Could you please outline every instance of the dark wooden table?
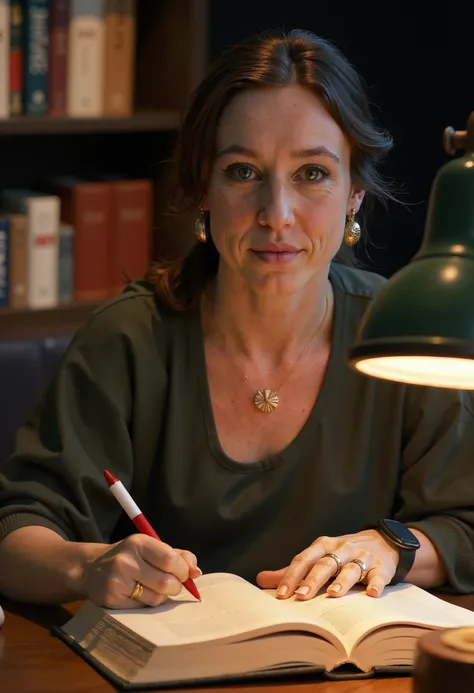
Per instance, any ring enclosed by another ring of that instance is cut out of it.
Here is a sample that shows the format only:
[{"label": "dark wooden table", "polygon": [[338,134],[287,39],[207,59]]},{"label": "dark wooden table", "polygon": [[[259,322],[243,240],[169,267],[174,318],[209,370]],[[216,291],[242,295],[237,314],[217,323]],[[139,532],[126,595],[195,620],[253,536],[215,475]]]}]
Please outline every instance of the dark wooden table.
[{"label": "dark wooden table", "polygon": [[[63,625],[80,604],[72,604],[56,608],[23,606],[3,600],[2,604],[5,612],[5,622],[0,631],[0,691],[10,693],[113,693],[116,689],[60,640],[50,634],[50,628],[54,625]],[[265,692],[295,693],[412,693],[412,683],[410,677],[398,678],[352,680],[337,682],[291,683],[265,685]],[[474,595],[447,598],[449,601],[474,610]],[[230,693],[239,687],[212,688],[212,693]],[[246,686],[246,693],[257,690],[259,686]]]}]

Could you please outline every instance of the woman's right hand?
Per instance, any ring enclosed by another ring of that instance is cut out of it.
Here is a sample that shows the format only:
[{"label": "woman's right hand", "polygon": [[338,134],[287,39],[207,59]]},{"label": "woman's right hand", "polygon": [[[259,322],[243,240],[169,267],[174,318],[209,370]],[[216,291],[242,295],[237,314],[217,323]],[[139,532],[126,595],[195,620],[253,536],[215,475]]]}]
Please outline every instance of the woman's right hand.
[{"label": "woman's right hand", "polygon": [[[95,603],[108,608],[135,608],[139,605],[155,607],[166,600],[168,596],[176,596],[183,588],[182,583],[188,578],[195,579],[203,574],[197,566],[196,556],[189,551],[174,549],[165,543],[143,534],[134,534],[85,560],[81,573],[81,592]],[[141,583],[144,589],[138,599],[130,599],[137,582]]]}]

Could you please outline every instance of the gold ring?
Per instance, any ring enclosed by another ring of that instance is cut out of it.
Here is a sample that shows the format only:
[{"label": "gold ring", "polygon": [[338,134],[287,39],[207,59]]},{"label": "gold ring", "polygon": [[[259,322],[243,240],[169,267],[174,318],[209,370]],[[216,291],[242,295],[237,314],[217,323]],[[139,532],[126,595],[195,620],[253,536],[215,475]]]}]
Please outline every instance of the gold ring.
[{"label": "gold ring", "polygon": [[138,600],[141,596],[144,590],[144,586],[139,582],[137,581],[135,585],[134,589],[130,597],[130,599],[134,600]]},{"label": "gold ring", "polygon": [[362,560],[355,558],[348,562],[350,563],[354,563],[358,565],[360,569],[361,573],[358,582],[361,582],[366,576],[368,572],[367,566],[366,565]]},{"label": "gold ring", "polygon": [[337,577],[341,571],[342,567],[342,562],[338,556],[336,554],[332,553],[327,553],[321,558],[329,557],[333,559],[336,563],[336,572],[333,577]]}]

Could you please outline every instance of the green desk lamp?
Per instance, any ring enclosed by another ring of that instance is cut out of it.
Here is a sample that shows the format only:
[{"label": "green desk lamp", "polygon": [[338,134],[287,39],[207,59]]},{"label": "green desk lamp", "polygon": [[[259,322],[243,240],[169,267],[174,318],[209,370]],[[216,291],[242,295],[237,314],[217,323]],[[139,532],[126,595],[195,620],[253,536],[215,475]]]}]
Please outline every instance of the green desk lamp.
[{"label": "green desk lamp", "polygon": [[474,110],[468,120],[466,131],[454,131],[451,127],[444,130],[444,148],[451,156],[458,150],[465,150],[464,156],[452,160],[441,167],[432,186],[423,241],[418,252],[407,265],[392,276],[371,303],[362,320],[355,344],[349,351],[349,363],[355,369],[373,377],[415,384],[462,389],[474,389]]}]

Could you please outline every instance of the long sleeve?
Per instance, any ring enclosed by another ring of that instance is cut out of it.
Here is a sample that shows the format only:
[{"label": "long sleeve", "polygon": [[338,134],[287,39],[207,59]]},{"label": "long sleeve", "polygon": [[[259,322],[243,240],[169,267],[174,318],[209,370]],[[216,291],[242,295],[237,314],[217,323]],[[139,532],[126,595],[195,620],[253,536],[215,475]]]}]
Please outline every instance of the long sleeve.
[{"label": "long sleeve", "polygon": [[[159,359],[154,351],[153,330],[140,328],[150,323],[150,317],[132,295],[99,311],[76,335],[65,355],[53,380],[29,418],[17,433],[15,451],[0,474],[0,540],[10,532],[22,526],[39,525],[50,528],[69,540],[109,542],[122,511],[105,484],[103,469],[110,469],[128,488],[133,482],[143,486],[134,460],[139,459],[142,476],[151,465],[156,443],[146,412],[154,406],[157,417],[156,432],[160,413],[156,394],[163,391]],[[146,314],[142,324],[135,318],[140,310]],[[150,378],[154,378],[157,387],[150,389]],[[153,361],[156,365],[155,372],[148,366]]]},{"label": "long sleeve", "polygon": [[449,582],[444,588],[460,592],[472,592],[474,584],[474,428],[473,395],[469,392],[444,389],[413,387],[407,387],[405,402],[404,439],[402,443],[402,471],[395,517],[409,526],[420,530],[432,541],[445,563]]}]

